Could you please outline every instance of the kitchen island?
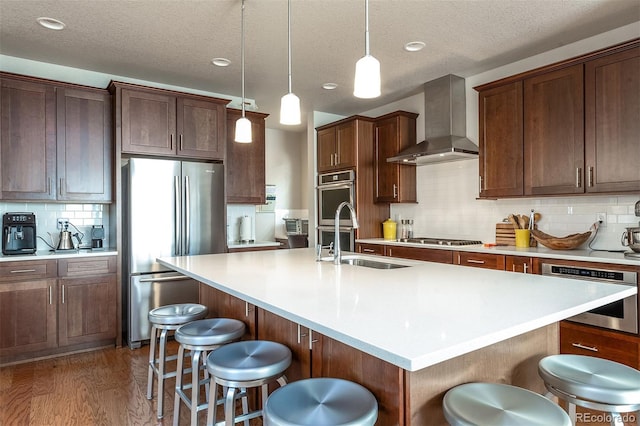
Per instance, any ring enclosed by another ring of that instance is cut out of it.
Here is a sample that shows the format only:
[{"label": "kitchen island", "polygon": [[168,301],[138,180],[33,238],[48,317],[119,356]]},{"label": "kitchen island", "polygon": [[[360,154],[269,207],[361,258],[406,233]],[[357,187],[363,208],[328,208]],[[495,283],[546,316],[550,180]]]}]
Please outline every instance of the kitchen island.
[{"label": "kitchen island", "polygon": [[[637,289],[632,287],[488,270],[406,260],[393,260],[411,267],[385,270],[315,261],[314,249],[288,250],[162,258],[158,262],[206,284],[353,349],[397,369],[397,383],[389,383],[389,387],[399,387],[402,394],[391,407],[384,387],[380,390],[364,380],[382,404],[379,424],[443,424],[440,406],[443,391],[459,383],[482,380],[510,383],[542,392],[542,383],[537,377],[536,363],[545,354],[558,352],[557,321],[637,293]],[[369,371],[368,376],[374,379],[379,372]]]}]

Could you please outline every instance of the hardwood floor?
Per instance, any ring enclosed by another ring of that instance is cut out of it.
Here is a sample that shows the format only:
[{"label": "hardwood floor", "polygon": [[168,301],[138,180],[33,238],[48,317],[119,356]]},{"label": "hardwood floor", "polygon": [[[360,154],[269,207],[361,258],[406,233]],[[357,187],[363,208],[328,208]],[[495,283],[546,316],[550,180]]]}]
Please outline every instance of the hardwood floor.
[{"label": "hardwood floor", "polygon": [[[0,368],[0,426],[86,425],[171,425],[173,421],[173,412],[175,379],[165,380],[164,405],[164,419],[156,420],[156,390],[154,386],[154,400],[147,400],[146,396],[148,356],[148,345],[133,351],[126,347],[105,349]],[[184,403],[180,411],[180,425],[189,425],[189,414]],[[200,412],[200,424],[205,424],[206,413]],[[176,351],[175,342],[170,349]],[[175,362],[169,365],[175,370]]]},{"label": "hardwood floor", "polygon": [[[105,349],[0,368],[0,426],[88,426],[92,425],[111,426],[172,425],[175,378],[165,381],[164,404],[164,419],[156,420],[156,388],[153,400],[146,400],[148,345],[140,349],[132,350],[126,347]],[[603,413],[595,413],[587,422],[577,424],[586,426],[609,425],[602,419]],[[189,425],[189,414],[184,403],[180,411],[180,425]],[[205,412],[200,412],[199,424],[204,425],[206,418]],[[177,352],[176,342],[169,343],[171,353]],[[252,426],[262,424],[258,419],[251,421]],[[629,426],[636,423],[624,422]],[[169,367],[175,369],[175,362]]]}]

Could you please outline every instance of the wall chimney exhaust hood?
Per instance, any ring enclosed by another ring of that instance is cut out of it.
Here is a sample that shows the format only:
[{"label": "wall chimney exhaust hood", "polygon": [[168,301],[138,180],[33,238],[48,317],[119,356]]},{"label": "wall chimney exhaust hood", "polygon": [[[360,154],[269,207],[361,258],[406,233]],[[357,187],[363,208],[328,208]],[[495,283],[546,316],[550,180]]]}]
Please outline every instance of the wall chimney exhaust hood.
[{"label": "wall chimney exhaust hood", "polygon": [[461,160],[478,157],[478,146],[466,137],[466,116],[465,81],[461,77],[450,74],[424,84],[425,110],[425,140],[400,152],[395,156],[387,159],[387,162],[422,165],[428,164]]}]

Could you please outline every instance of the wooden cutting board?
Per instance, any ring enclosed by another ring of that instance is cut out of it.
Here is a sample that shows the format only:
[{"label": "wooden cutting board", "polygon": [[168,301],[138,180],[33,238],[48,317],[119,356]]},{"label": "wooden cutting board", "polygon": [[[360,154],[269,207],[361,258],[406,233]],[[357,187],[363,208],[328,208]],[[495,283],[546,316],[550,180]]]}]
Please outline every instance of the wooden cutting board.
[{"label": "wooden cutting board", "polygon": [[[512,224],[510,223],[501,222],[496,224],[496,230],[495,234],[496,244],[504,244],[510,246],[515,246],[515,230]],[[537,241],[531,236],[530,243],[530,247],[537,247]],[[534,225],[535,229],[537,229],[537,225]]]}]

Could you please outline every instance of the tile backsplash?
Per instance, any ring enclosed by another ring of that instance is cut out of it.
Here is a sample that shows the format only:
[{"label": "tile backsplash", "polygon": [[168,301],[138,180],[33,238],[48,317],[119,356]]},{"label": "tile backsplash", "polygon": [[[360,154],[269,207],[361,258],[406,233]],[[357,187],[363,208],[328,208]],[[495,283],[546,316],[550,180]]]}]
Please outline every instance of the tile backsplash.
[{"label": "tile backsplash", "polygon": [[597,213],[606,213],[607,223],[600,228],[596,237],[591,243],[592,249],[615,250],[625,249],[619,240],[626,227],[639,226],[640,218],[634,215],[634,205],[640,198],[640,193],[624,195],[597,195],[566,197],[528,198],[493,200],[478,200],[478,160],[466,160],[452,163],[444,163],[418,167],[417,172],[417,192],[418,204],[392,204],[391,211],[394,220],[407,219],[414,219],[414,235],[419,236],[476,239],[486,242],[495,242],[495,224],[502,221],[509,213],[528,214],[532,208],[543,215],[537,226],[542,231],[557,236],[564,236],[568,234],[587,231],[596,221]]},{"label": "tile backsplash", "polygon": [[[90,246],[91,242],[91,225],[103,225],[105,233],[104,245],[109,247],[109,227],[108,206],[101,204],[68,204],[46,203],[18,203],[0,202],[0,213],[3,214],[7,212],[33,212],[36,216],[36,227],[37,235],[42,238],[37,238],[37,250],[45,250],[50,249],[42,239],[46,240],[50,244],[56,247],[58,240],[57,218],[61,218],[68,219],[71,224],[77,227],[78,231],[84,234],[81,247]],[[71,225],[70,229],[73,233],[77,232]]]}]

